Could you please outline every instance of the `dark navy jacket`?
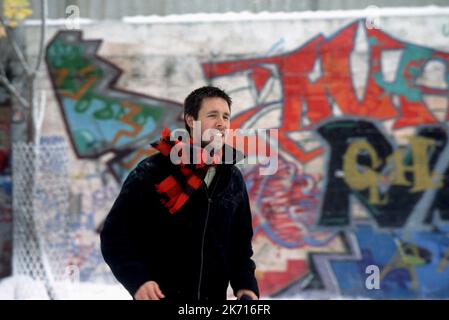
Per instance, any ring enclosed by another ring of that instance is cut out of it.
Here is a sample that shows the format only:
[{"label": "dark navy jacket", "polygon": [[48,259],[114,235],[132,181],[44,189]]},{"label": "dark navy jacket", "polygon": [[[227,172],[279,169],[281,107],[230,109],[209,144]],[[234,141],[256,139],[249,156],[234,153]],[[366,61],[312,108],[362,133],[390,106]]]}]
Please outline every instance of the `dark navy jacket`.
[{"label": "dark navy jacket", "polygon": [[251,257],[253,253],[251,242],[253,234],[250,206],[246,187],[240,170],[233,164],[218,164],[216,174],[209,187],[204,182],[199,189],[194,192],[180,211],[172,215],[160,202],[160,195],[155,192],[154,185],[160,182],[170,174],[176,176],[180,174],[179,167],[171,163],[169,159],[158,153],[143,160],[129,175],[123,185],[120,193],[106,219],[101,234],[101,248],[103,256],[116,278],[133,295],[143,283],[152,280],[158,283],[167,300],[181,301],[206,300],[225,300],[229,282],[235,294],[240,289],[249,289],[259,295],[258,287],[255,275],[255,264]]}]

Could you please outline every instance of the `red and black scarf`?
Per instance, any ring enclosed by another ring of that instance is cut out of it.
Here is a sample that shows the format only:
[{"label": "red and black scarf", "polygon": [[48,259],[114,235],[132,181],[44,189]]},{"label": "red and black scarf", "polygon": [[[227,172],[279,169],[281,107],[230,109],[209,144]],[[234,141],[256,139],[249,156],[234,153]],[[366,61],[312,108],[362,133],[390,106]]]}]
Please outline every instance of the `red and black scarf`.
[{"label": "red and black scarf", "polygon": [[[203,148],[193,145],[192,139],[189,140],[189,144],[176,140],[170,140],[171,131],[167,128],[164,128],[160,140],[151,144],[151,146],[160,151],[164,156],[169,157],[173,147],[177,146],[178,154],[181,160],[179,166],[181,175],[170,175],[155,186],[157,192],[162,195],[161,202],[168,210],[172,215],[181,209],[183,205],[187,202],[192,193],[200,187],[208,171],[209,167],[217,164],[221,154],[214,154],[210,160],[210,164],[206,164],[203,160]],[[190,156],[188,160],[188,152],[181,152],[187,148],[190,148]],[[192,154],[197,160],[192,162]]]}]

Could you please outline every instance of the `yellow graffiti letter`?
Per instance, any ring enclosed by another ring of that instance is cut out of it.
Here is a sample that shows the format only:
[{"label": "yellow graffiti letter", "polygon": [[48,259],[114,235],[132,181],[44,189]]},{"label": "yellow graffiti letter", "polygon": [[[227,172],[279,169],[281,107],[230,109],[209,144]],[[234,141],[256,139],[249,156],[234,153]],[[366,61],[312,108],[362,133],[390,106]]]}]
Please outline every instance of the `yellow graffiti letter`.
[{"label": "yellow graffiti letter", "polygon": [[435,174],[431,175],[429,168],[429,149],[434,148],[435,146],[435,141],[431,139],[420,137],[411,137],[410,140],[412,161],[413,165],[404,165],[403,157],[401,152],[397,151],[394,155],[395,172],[392,184],[401,185],[411,185],[411,182],[408,181],[405,176],[406,172],[412,172],[414,184],[410,192],[419,192],[428,189],[439,188],[443,185],[440,178],[436,183],[431,179],[436,176]]},{"label": "yellow graffiti letter", "polygon": [[[343,160],[344,180],[352,189],[359,190],[364,190],[369,188],[369,203],[374,204],[381,204],[387,200],[381,201],[377,185],[378,181],[378,173],[374,169],[378,168],[382,163],[375,150],[367,141],[359,140],[352,142],[345,154]],[[372,169],[366,166],[362,166],[357,163],[357,156],[363,151],[368,153],[372,162]],[[360,172],[357,168],[362,167],[365,172]]]}]

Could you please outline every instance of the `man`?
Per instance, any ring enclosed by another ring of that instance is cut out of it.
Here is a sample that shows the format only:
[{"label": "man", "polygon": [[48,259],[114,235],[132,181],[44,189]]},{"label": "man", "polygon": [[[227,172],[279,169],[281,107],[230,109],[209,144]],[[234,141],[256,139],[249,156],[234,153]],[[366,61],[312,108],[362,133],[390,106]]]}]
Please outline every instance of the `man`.
[{"label": "man", "polygon": [[[251,242],[253,233],[250,207],[247,190],[241,173],[235,164],[243,155],[225,143],[220,150],[215,142],[224,136],[230,125],[231,98],[219,88],[207,86],[194,90],[184,101],[184,121],[189,133],[193,134],[195,124],[201,124],[201,148],[213,143],[214,149],[210,154],[213,160],[206,163],[193,161],[197,150],[192,142],[180,149],[183,161],[175,163],[174,156],[179,156],[178,149],[172,149],[178,143],[171,138],[168,129],[164,130],[161,141],[152,144],[159,152],[143,160],[129,175],[124,183],[120,193],[105,221],[101,234],[101,247],[103,256],[115,276],[136,300],[161,300],[183,301],[192,300],[210,301],[226,300],[229,282],[237,299],[245,298],[258,299],[259,293],[255,273],[255,264],[251,257],[253,253]],[[232,157],[231,163],[223,163],[230,153]]]}]

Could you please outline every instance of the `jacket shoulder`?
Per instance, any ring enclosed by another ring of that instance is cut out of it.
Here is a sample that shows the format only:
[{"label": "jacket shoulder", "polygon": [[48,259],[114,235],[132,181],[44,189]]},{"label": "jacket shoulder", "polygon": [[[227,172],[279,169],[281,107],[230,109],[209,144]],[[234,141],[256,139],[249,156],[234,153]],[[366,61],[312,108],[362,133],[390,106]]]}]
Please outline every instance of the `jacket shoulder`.
[{"label": "jacket shoulder", "polygon": [[241,171],[237,166],[234,165],[230,167],[230,176],[232,183],[234,183],[240,189],[246,189],[246,184],[243,175]]},{"label": "jacket shoulder", "polygon": [[140,180],[147,180],[150,178],[154,178],[160,174],[165,171],[165,167],[167,166],[166,161],[166,157],[159,152],[156,153],[140,161],[134,169],[129,173],[129,178]]},{"label": "jacket shoulder", "polygon": [[231,172],[231,176],[239,179],[243,181],[244,180],[243,175],[241,171],[236,165],[232,165],[230,168]]}]

